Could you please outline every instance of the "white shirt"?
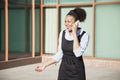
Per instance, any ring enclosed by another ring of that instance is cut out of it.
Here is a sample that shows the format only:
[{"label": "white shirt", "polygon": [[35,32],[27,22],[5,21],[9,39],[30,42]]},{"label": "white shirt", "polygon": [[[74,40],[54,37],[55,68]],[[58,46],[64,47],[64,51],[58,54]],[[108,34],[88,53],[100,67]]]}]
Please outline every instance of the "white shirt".
[{"label": "white shirt", "polygon": [[[77,50],[73,51],[76,57],[80,57],[82,54],[83,56],[83,54],[85,51],[88,45],[89,40],[89,36],[88,33],[85,33],[82,37],[81,39],[80,46]],[[59,40],[58,49],[57,53],[53,56],[50,58],[52,58],[57,62],[58,62],[62,59],[63,55],[63,52],[61,48],[62,41],[62,37],[63,31],[61,31],[59,35]],[[68,31],[69,30],[65,30],[65,39],[70,40],[68,41],[72,41],[73,40],[73,36],[71,36]],[[81,29],[77,31],[77,36],[81,35],[81,34],[83,31],[82,27]]]}]

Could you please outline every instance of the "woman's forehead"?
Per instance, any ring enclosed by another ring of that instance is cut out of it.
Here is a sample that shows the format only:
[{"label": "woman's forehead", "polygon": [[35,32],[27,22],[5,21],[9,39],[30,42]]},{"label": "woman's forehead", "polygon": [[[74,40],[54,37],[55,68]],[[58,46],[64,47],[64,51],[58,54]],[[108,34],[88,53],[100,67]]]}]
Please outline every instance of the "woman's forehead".
[{"label": "woman's forehead", "polygon": [[70,15],[66,15],[65,19],[68,20],[75,20],[75,18],[74,17]]}]

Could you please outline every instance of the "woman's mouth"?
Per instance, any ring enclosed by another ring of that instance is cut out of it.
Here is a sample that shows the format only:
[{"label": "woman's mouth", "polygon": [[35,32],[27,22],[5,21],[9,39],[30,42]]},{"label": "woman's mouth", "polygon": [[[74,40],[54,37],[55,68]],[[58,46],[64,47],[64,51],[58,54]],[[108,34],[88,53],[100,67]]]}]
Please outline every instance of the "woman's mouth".
[{"label": "woman's mouth", "polygon": [[66,26],[66,29],[69,29],[69,26]]}]

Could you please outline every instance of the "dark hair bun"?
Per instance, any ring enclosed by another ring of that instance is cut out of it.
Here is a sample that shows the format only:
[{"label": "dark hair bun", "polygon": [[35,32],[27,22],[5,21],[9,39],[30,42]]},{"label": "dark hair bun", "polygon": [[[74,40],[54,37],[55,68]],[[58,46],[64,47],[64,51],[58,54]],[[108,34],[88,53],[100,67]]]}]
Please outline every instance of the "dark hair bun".
[{"label": "dark hair bun", "polygon": [[75,8],[74,11],[77,15],[81,23],[82,22],[86,19],[86,11],[83,9],[79,8]]}]

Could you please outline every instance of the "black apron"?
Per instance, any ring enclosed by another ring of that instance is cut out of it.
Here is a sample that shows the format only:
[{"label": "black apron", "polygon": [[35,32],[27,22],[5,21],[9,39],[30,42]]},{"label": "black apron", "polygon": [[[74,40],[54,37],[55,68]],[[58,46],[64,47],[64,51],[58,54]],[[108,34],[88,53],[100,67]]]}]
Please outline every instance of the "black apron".
[{"label": "black apron", "polygon": [[[83,56],[77,57],[75,56],[73,52],[73,41],[69,41],[65,39],[65,30],[63,31],[62,40],[62,45],[63,55],[61,64],[59,69],[58,80],[86,80],[85,72],[84,63],[82,57]],[[83,32],[79,37],[78,35],[79,42],[81,38],[85,32],[84,30]]]}]

